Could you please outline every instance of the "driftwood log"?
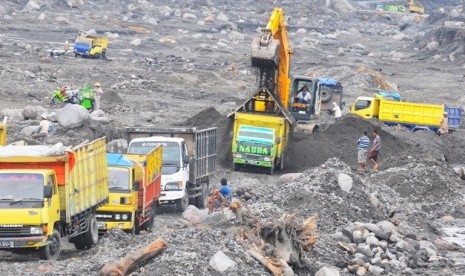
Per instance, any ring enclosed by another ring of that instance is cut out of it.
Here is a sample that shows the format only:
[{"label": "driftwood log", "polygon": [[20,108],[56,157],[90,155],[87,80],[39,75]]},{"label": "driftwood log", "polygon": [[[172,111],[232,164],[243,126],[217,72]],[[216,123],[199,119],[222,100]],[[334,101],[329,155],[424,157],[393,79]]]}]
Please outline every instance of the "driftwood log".
[{"label": "driftwood log", "polygon": [[99,275],[104,276],[122,276],[127,275],[138,265],[144,261],[157,255],[163,251],[166,248],[167,244],[163,239],[157,239],[151,243],[146,246],[128,254],[128,255],[122,258],[118,261],[110,264],[105,264],[99,272]]}]

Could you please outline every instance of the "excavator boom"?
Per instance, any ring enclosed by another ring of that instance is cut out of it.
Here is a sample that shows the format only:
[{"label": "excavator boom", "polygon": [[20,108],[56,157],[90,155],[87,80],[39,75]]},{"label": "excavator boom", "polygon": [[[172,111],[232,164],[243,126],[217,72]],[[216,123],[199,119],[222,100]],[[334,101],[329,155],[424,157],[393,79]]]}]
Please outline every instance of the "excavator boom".
[{"label": "excavator boom", "polygon": [[259,70],[259,86],[264,87],[275,93],[278,97],[284,106],[288,106],[290,91],[290,81],[289,77],[290,63],[290,56],[292,52],[290,48],[285,22],[284,13],[281,8],[275,8],[266,27],[262,29],[262,35],[252,41],[252,54],[251,56],[252,66]]}]

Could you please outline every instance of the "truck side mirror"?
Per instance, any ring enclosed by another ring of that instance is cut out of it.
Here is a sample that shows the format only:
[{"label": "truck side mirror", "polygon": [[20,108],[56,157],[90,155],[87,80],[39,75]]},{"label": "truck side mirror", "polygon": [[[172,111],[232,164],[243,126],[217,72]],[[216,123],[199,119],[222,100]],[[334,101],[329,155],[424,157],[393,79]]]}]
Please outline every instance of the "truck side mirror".
[{"label": "truck side mirror", "polygon": [[51,186],[44,186],[44,198],[52,198],[53,192],[53,187]]},{"label": "truck side mirror", "polygon": [[187,155],[183,155],[183,163],[187,165],[188,163],[189,165],[189,156]]},{"label": "truck side mirror", "polygon": [[281,138],[280,137],[276,137],[275,140],[276,144],[280,144],[281,140]]},{"label": "truck side mirror", "polygon": [[135,181],[133,185],[133,189],[135,190],[139,190],[140,184],[140,182],[139,181]]}]

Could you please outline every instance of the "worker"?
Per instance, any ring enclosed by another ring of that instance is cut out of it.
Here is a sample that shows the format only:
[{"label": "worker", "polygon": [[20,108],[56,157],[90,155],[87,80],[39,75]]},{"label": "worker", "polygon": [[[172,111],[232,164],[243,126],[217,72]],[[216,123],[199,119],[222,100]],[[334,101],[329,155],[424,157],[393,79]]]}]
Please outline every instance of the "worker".
[{"label": "worker", "polygon": [[100,109],[101,97],[103,93],[100,82],[96,82],[95,85],[94,93],[95,99],[95,110],[99,110]]},{"label": "worker", "polygon": [[219,190],[219,191],[221,195],[223,200],[225,199],[229,202],[233,201],[232,200],[232,191],[230,187],[229,187],[227,183],[227,179],[223,178],[221,180],[221,187]]},{"label": "worker", "polygon": [[378,168],[379,164],[378,161],[379,153],[381,149],[381,139],[377,130],[374,130],[372,133],[373,141],[373,145],[371,149],[370,150],[368,157],[372,163],[373,165],[373,172],[378,172]]},{"label": "worker", "polygon": [[48,119],[46,114],[41,114],[40,117],[41,120],[39,125],[35,134],[32,135],[32,138],[35,139],[39,138],[43,138],[47,137],[51,128],[51,123]]},{"label": "worker", "polygon": [[60,88],[60,92],[64,100],[65,98],[66,100],[67,94],[67,87],[65,85],[61,85]]},{"label": "worker", "polygon": [[65,55],[68,53],[70,46],[68,42],[68,40],[66,40],[64,45],[64,49]]},{"label": "worker", "polygon": [[337,104],[338,103],[334,102],[332,103],[333,107],[331,110],[334,114],[334,117],[337,119],[342,117],[342,112],[340,108]]},{"label": "worker", "polygon": [[440,122],[439,135],[442,136],[448,133],[448,113],[444,111],[443,116]]},{"label": "worker", "polygon": [[358,170],[362,172],[365,172],[367,156],[368,148],[370,143],[370,139],[367,137],[368,133],[367,131],[363,131],[363,135],[359,138],[357,143],[358,147],[358,160],[359,166]]},{"label": "worker", "polygon": [[298,93],[297,97],[297,101],[300,103],[306,104],[311,101],[311,96],[309,90],[308,92],[308,88],[305,84],[302,88],[302,90]]}]

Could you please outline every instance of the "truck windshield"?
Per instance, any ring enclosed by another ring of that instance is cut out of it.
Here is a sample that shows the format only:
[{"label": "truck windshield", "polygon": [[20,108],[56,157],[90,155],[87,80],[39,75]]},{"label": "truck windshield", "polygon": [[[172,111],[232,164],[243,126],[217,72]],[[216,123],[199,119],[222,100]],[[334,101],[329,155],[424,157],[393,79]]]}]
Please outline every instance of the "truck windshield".
[{"label": "truck windshield", "polygon": [[44,178],[42,174],[30,173],[0,173],[0,202],[21,201],[27,202],[28,201],[43,201],[44,182]]},{"label": "truck windshield", "polygon": [[176,142],[132,142],[128,150],[128,153],[139,154],[146,154],[150,152],[154,148],[159,145],[163,145],[163,153],[162,160],[163,166],[179,166],[180,162],[181,153],[180,152],[180,144]]},{"label": "truck windshield", "polygon": [[108,174],[108,181],[109,189],[112,190],[129,190],[130,186],[130,174],[129,169],[125,168],[121,168],[109,167]]},{"label": "truck windshield", "polygon": [[240,129],[239,132],[238,136],[243,137],[252,137],[256,138],[265,139],[273,141],[273,133],[267,132],[261,132],[249,130]]},{"label": "truck windshield", "polygon": [[75,44],[77,45],[81,45],[89,47],[91,47],[91,41],[83,40],[78,40],[80,39],[76,40]]},{"label": "truck windshield", "polygon": [[360,100],[356,102],[354,108],[356,110],[360,110],[365,109],[369,107],[371,103],[371,101],[367,100]]}]

